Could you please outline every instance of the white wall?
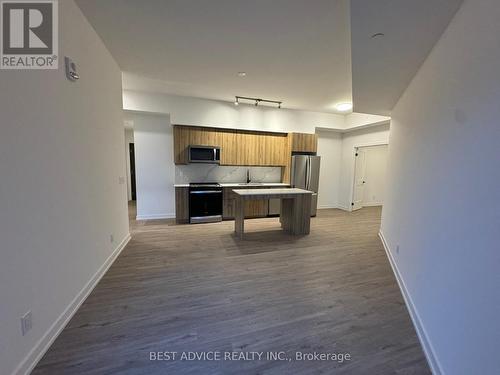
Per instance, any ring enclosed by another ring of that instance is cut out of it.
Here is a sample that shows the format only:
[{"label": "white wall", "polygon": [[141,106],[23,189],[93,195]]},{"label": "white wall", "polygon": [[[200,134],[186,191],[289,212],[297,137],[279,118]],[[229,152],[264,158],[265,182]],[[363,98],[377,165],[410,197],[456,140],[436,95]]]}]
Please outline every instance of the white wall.
[{"label": "white wall", "polygon": [[168,115],[143,114],[139,113],[126,113],[127,120],[133,121],[134,133],[136,172],[137,219],[175,218],[175,175],[173,153],[173,132]]},{"label": "white wall", "polygon": [[343,128],[345,120],[344,116],[335,114],[282,109],[267,107],[263,105],[256,107],[252,105],[241,104],[237,106],[229,102],[188,97],[183,97],[170,95],[130,91],[123,91],[124,110],[128,110],[170,114],[172,124],[194,125],[257,130],[292,132],[290,131],[314,133],[316,126],[322,127]]},{"label": "white wall", "polygon": [[436,370],[448,375],[483,374],[498,374],[500,367],[498,344],[500,340],[500,201],[497,196],[500,180],[500,77],[499,72],[500,50],[500,2],[496,0],[465,0],[461,8],[393,110],[388,172],[389,178],[381,229],[424,342]]},{"label": "white wall", "polygon": [[352,198],[352,191],[354,174],[355,154],[354,149],[358,146],[364,146],[378,144],[387,144],[389,140],[389,125],[381,125],[373,127],[343,134],[342,143],[341,170],[340,174],[339,195],[339,207],[348,210],[350,210]]},{"label": "white wall", "polygon": [[381,145],[379,146],[373,146],[360,148],[365,152],[366,158],[366,166],[364,179],[366,183],[363,190],[363,199],[362,206],[379,206],[383,204],[385,190],[388,149],[388,145]]},{"label": "white wall", "polygon": [[320,174],[318,198],[318,208],[334,208],[338,207],[338,199],[341,167],[342,141],[342,137],[341,133],[328,131],[318,131],[318,153],[321,157]]},{"label": "white wall", "polygon": [[[129,231],[127,214],[120,69],[73,1],[59,1],[59,23],[60,57],[69,56],[76,62],[81,78],[77,83],[66,80],[63,66],[53,71],[0,70],[0,112],[1,116],[0,161],[0,366],[0,374],[23,373],[27,371],[85,296],[111,258],[120,248],[120,243],[128,238]],[[33,313],[33,328],[23,337],[20,331],[20,319],[29,309]],[[115,242],[109,241],[112,233]]]},{"label": "white wall", "polygon": [[127,187],[127,196],[129,201],[132,200],[131,182],[130,163],[130,151],[129,153],[131,143],[134,143],[134,134],[133,129],[125,129],[124,133],[125,135],[125,155],[126,165]]}]

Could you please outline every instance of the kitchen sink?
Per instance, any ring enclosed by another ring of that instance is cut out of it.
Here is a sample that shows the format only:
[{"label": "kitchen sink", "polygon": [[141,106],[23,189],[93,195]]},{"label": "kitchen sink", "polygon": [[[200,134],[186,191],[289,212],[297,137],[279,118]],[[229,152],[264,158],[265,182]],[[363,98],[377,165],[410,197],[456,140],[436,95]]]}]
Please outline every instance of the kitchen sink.
[{"label": "kitchen sink", "polygon": [[240,183],[237,185],[244,186],[256,186],[263,185],[263,183],[254,182],[256,183],[249,182],[251,183]]}]

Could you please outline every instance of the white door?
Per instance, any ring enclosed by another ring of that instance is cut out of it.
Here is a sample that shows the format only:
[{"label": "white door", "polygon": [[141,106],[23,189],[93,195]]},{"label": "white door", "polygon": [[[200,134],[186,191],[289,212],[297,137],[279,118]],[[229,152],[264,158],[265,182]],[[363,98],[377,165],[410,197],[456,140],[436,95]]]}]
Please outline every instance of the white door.
[{"label": "white door", "polygon": [[366,160],[366,152],[361,149],[362,148],[357,148],[355,154],[355,165],[354,184],[353,193],[352,210],[356,210],[363,207],[364,188],[365,182]]}]

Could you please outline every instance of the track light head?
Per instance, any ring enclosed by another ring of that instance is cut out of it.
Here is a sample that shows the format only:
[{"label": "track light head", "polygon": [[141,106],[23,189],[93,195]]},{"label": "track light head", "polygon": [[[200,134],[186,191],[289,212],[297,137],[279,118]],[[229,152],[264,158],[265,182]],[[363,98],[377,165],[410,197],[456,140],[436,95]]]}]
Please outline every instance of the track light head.
[{"label": "track light head", "polygon": [[239,100],[241,99],[245,104],[245,101],[254,101],[254,105],[257,106],[262,102],[265,103],[271,103],[277,105],[278,108],[281,109],[282,102],[281,101],[273,100],[269,100],[260,98],[241,96],[235,96],[234,106],[235,104],[235,106],[239,105]]}]

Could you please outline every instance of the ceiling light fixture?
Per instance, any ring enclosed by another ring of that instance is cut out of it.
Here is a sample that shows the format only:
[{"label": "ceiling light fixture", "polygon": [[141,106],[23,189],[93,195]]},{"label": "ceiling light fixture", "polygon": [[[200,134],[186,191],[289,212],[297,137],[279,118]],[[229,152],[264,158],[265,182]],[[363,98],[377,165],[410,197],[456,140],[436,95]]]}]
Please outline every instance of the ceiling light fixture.
[{"label": "ceiling light fixture", "polygon": [[353,106],[352,103],[348,102],[345,102],[341,103],[337,103],[335,106],[335,108],[337,111],[344,112],[352,110]]},{"label": "ceiling light fixture", "polygon": [[237,73],[239,77],[245,77],[246,76],[246,72],[242,71]]},{"label": "ceiling light fixture", "polygon": [[254,105],[257,106],[262,102],[263,103],[272,103],[277,105],[278,109],[281,109],[282,102],[280,101],[270,100],[258,98],[250,97],[239,96],[235,96],[235,100],[234,104],[237,105],[239,104],[239,100],[243,100],[254,101]]}]

